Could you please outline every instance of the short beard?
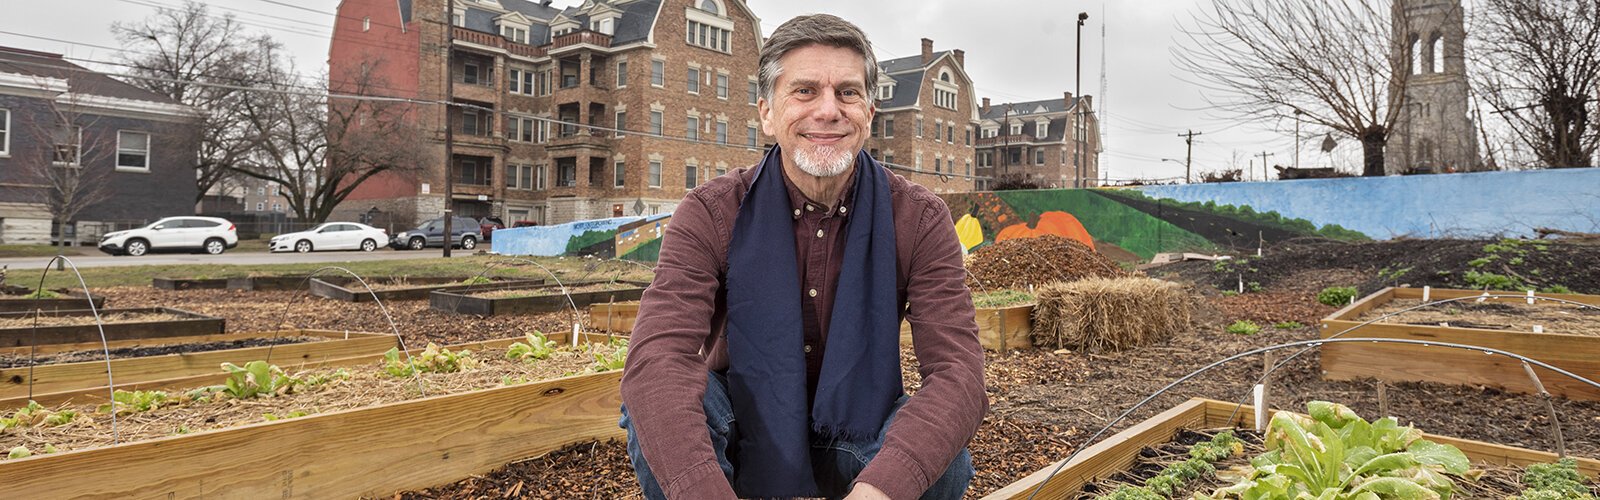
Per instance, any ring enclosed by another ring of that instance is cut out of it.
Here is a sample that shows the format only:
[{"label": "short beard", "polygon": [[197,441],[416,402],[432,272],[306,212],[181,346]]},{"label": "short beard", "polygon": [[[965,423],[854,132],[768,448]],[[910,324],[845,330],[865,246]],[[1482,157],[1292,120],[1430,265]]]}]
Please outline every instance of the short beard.
[{"label": "short beard", "polygon": [[854,152],[841,150],[831,147],[824,146],[809,150],[802,148],[794,153],[794,161],[802,171],[815,177],[832,177],[844,174],[853,164],[855,156]]}]

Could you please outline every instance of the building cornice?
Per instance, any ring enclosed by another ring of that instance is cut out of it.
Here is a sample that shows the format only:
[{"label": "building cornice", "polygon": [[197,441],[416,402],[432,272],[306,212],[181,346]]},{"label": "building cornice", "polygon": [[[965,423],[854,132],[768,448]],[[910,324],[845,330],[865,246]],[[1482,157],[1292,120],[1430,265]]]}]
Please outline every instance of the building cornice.
[{"label": "building cornice", "polygon": [[106,115],[179,122],[196,118],[200,115],[194,108],[182,105],[84,94],[65,93],[54,98],[57,104],[76,107]]},{"label": "building cornice", "polygon": [[11,95],[18,95],[34,97],[52,97],[67,92],[69,88],[68,80],[64,79],[14,73],[0,72],[0,93]]}]

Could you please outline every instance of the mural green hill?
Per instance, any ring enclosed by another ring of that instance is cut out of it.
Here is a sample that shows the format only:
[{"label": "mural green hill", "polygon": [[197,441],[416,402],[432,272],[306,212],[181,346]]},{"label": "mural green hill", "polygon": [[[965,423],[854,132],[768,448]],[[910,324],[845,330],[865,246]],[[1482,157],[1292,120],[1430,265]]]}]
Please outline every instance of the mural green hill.
[{"label": "mural green hill", "polygon": [[[1189,250],[1209,250],[1217,247],[1205,238],[1135,209],[1085,190],[1031,190],[1027,191],[1004,191],[993,193],[1010,206],[1021,221],[1034,221],[1045,211],[1061,211],[1074,215],[1096,241],[1103,241],[1125,249],[1144,259],[1151,259],[1156,253]],[[984,228],[986,235],[991,237],[1002,228]]]},{"label": "mural green hill", "polygon": [[1181,208],[1206,212],[1260,225],[1274,227],[1287,231],[1345,241],[1371,241],[1370,237],[1360,232],[1347,229],[1336,224],[1328,224],[1319,228],[1313,223],[1305,219],[1284,217],[1276,211],[1257,212],[1250,206],[1220,205],[1210,201],[1204,203],[1194,202],[1180,202],[1168,199],[1159,199],[1150,197],[1136,190],[1101,190],[1100,193],[1107,196],[1135,199]]}]

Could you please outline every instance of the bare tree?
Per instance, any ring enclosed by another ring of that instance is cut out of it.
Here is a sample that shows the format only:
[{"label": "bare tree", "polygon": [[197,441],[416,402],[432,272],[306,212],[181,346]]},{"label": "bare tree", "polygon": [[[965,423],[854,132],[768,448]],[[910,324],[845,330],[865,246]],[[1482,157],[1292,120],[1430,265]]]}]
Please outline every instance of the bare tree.
[{"label": "bare tree", "polygon": [[250,143],[245,136],[247,127],[233,110],[241,101],[243,91],[233,87],[247,87],[259,82],[265,69],[253,64],[252,51],[256,46],[274,44],[268,35],[249,35],[233,15],[213,16],[205,4],[186,0],[182,8],[160,8],[155,15],[137,23],[114,23],[111,29],[129,50],[124,52],[130,75],[144,78],[130,79],[129,83],[168,97],[202,112],[200,122],[173,138],[197,152],[196,168],[197,202],[225,177],[234,173],[232,169],[250,150]]},{"label": "bare tree", "polygon": [[248,125],[248,136],[254,151],[243,159],[235,170],[244,175],[280,185],[292,210],[305,222],[324,222],[361,182],[380,174],[414,175],[423,169],[423,133],[407,119],[411,104],[383,98],[376,90],[386,88],[377,74],[382,61],[370,61],[354,68],[339,81],[340,94],[330,94],[326,87],[312,90],[299,86],[292,67],[279,67],[271,46],[261,49],[262,66],[276,68],[258,92],[249,92],[237,111]]},{"label": "bare tree", "polygon": [[30,185],[30,198],[48,210],[55,232],[51,244],[66,246],[68,228],[72,227],[80,213],[112,197],[113,191],[110,186],[111,158],[117,149],[115,130],[107,131],[95,126],[98,116],[86,112],[80,102],[86,91],[80,88],[75,92],[64,94],[61,99],[43,99],[35,119],[15,121],[22,124],[22,132],[29,135],[32,143],[46,146],[34,148],[33,153],[17,159]]},{"label": "bare tree", "polygon": [[1596,102],[1600,92],[1600,0],[1494,0],[1478,2],[1470,35],[1475,66],[1475,90],[1505,123],[1504,129],[1530,149],[1537,166],[1550,168],[1593,167],[1595,153],[1600,147],[1600,126]]},{"label": "bare tree", "polygon": [[1271,120],[1279,123],[1290,122],[1299,111],[1305,121],[1357,139],[1363,146],[1363,175],[1384,176],[1384,146],[1403,106],[1402,92],[1408,75],[1403,60],[1396,61],[1395,22],[1406,23],[1388,0],[1213,0],[1183,29],[1189,41],[1172,48],[1176,65],[1193,75],[1193,82],[1205,88],[1208,102],[1218,110],[1244,120]]}]

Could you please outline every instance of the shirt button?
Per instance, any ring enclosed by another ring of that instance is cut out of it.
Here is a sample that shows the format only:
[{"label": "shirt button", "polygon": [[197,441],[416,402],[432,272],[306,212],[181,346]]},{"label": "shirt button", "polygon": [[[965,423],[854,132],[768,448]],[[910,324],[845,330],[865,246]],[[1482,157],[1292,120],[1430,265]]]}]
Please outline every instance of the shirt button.
[{"label": "shirt button", "polygon": [[814,205],[806,204],[805,207],[807,211],[814,211],[815,209]]},{"label": "shirt button", "polygon": [[796,208],[794,211],[794,215],[795,217],[799,217],[801,214],[801,213],[800,209]]},{"label": "shirt button", "polygon": [[840,214],[844,214],[847,212],[847,208],[843,206],[842,205],[839,209]]},{"label": "shirt button", "polygon": [[823,238],[825,234],[823,230],[819,229],[816,234],[818,238]]},{"label": "shirt button", "polygon": [[812,346],[808,344],[804,346],[804,352],[809,354],[812,350]]},{"label": "shirt button", "polygon": [[819,294],[818,293],[816,289],[813,288],[808,290],[808,295],[811,297],[815,297]]}]

